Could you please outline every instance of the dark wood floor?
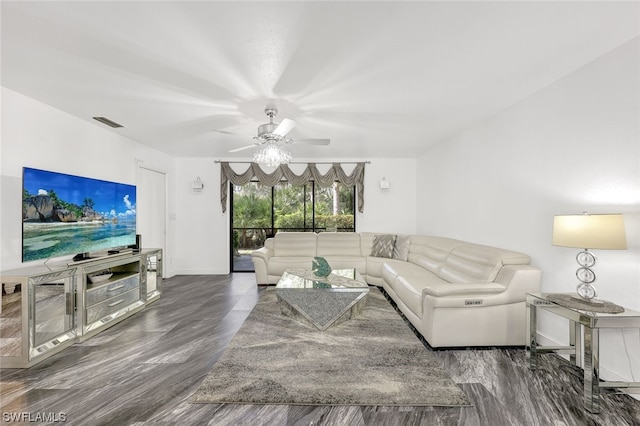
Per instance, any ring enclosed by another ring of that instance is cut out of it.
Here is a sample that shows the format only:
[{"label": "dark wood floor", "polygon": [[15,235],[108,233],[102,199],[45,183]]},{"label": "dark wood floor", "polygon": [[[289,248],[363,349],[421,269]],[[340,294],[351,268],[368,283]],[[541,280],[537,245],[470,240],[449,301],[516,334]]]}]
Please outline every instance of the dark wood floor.
[{"label": "dark wood floor", "polygon": [[224,350],[253,307],[259,295],[254,274],[236,274],[231,276],[180,276],[165,280],[162,298],[131,318],[80,344],[75,345],[29,369],[0,369],[1,400],[3,419],[9,413],[30,413],[32,417],[62,413],[67,424],[88,425],[141,425],[145,424],[216,425],[524,425],[640,425],[640,402],[627,396],[608,393],[602,399],[602,414],[592,415],[582,409],[580,376],[556,355],[543,355],[540,369],[532,373],[526,366],[524,351],[519,349],[461,350],[435,351],[436,357],[469,397],[474,407],[437,407],[269,406],[246,405],[190,404],[190,397]]}]

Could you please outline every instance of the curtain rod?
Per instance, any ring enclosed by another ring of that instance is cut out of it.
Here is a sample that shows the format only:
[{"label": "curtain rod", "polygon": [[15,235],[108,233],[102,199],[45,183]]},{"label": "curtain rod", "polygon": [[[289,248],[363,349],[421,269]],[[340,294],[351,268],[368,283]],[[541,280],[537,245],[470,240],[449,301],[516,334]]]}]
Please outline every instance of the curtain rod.
[{"label": "curtain rod", "polygon": [[[337,163],[344,164],[357,164],[362,162],[351,161],[347,162],[336,161],[338,162],[314,162],[308,161],[306,162],[289,162],[289,164],[307,164],[311,163],[316,164],[333,164]],[[232,161],[214,160],[214,163],[229,162],[227,163],[238,164],[250,164],[254,162],[250,161]],[[367,160],[368,161],[364,161],[365,164],[371,164],[371,161]]]}]

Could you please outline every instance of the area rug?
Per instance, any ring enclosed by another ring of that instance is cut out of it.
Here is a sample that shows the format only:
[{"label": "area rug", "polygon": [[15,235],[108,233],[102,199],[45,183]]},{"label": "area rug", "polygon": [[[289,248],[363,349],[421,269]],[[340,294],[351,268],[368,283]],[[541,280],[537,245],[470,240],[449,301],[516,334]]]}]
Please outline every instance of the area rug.
[{"label": "area rug", "polygon": [[425,348],[377,288],[372,288],[361,315],[323,331],[297,321],[281,314],[274,289],[270,288],[264,291],[257,304],[220,359],[214,366],[192,398],[194,403],[233,403],[256,404],[402,406],[468,406],[469,402],[466,396],[439,365],[430,351]]}]

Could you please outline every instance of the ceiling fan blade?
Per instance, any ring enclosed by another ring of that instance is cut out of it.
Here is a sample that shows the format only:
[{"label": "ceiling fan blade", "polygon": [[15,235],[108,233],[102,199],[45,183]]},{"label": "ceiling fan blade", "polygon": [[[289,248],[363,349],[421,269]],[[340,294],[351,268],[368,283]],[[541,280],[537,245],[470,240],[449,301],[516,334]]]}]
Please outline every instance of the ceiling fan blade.
[{"label": "ceiling fan blade", "polygon": [[291,143],[298,143],[310,145],[329,145],[330,143],[330,139],[296,139]]},{"label": "ceiling fan blade", "polygon": [[282,120],[282,121],[276,128],[273,132],[275,134],[283,137],[288,133],[294,128],[296,124],[295,121],[286,118]]},{"label": "ceiling fan blade", "polygon": [[256,143],[254,144],[249,145],[242,147],[233,149],[228,151],[229,153],[233,153],[248,149],[253,148],[259,145],[260,144]]},{"label": "ceiling fan blade", "polygon": [[230,136],[247,138],[248,139],[254,137],[251,135],[242,133],[238,133],[230,131],[224,130],[212,129],[214,130],[210,130],[214,133],[217,133],[222,135],[226,135]]}]

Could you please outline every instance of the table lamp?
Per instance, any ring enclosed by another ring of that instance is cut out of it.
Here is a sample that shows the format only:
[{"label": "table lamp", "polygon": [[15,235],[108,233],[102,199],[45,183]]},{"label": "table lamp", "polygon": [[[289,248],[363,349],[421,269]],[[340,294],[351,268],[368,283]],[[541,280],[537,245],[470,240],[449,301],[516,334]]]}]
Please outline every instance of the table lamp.
[{"label": "table lamp", "polygon": [[592,284],[596,281],[596,276],[592,269],[596,262],[596,256],[588,249],[627,249],[626,238],[622,214],[590,214],[584,213],[575,215],[562,215],[554,216],[552,245],[556,246],[580,248],[585,249],[577,254],[576,261],[580,266],[576,272],[576,276],[580,282],[576,287],[579,296],[574,298],[580,301],[595,306],[602,306],[605,302],[594,299],[597,295],[596,289]]}]

